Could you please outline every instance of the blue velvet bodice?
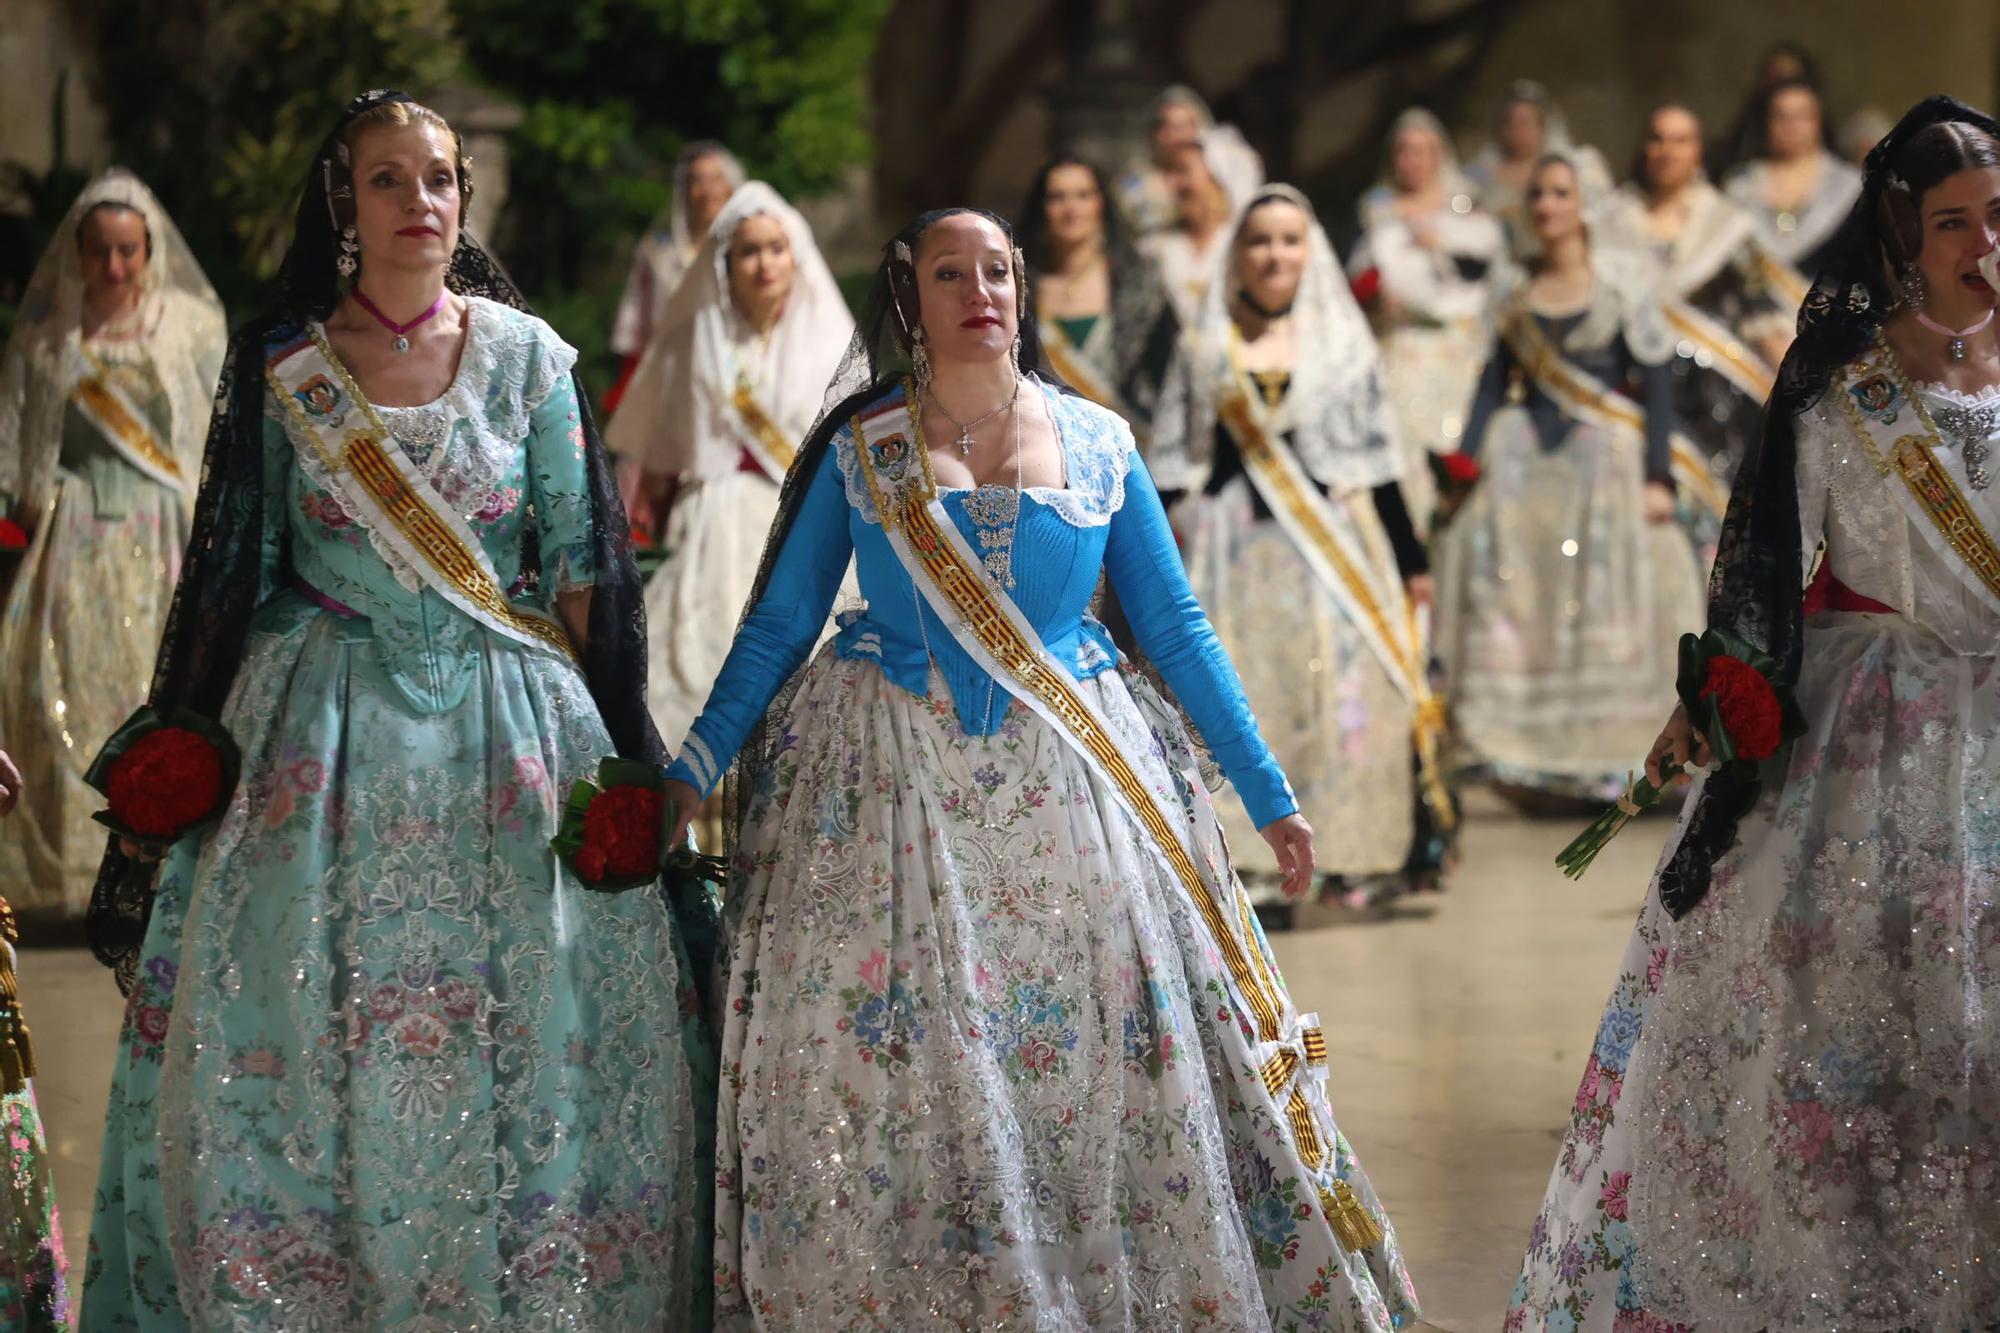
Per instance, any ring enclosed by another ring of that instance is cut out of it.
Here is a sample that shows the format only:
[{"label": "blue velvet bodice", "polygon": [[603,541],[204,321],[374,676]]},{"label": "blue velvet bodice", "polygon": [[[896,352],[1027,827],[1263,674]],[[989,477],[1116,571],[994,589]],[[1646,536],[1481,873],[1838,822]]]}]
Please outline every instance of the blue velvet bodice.
[{"label": "blue velvet bodice", "polygon": [[[1082,398],[1045,388],[1064,451],[1066,486],[1025,490],[1017,523],[999,518],[1012,494],[1002,488],[944,489],[940,498],[949,517],[975,551],[992,552],[1011,545],[1012,597],[1052,654],[1082,681],[1117,666],[1117,648],[1088,610],[1101,573],[1107,574],[1142,648],[1185,708],[1259,827],[1297,810],[1288,785],[1257,729],[1235,672],[1193,594],[1161,502],[1122,419]],[[916,695],[927,694],[934,661],[967,733],[986,736],[999,730],[1012,697],[964,651],[913,585],[890,544],[857,461],[851,425],[840,429],[819,465],[763,595],[742,626],[706,706],[668,775],[711,791],[786,678],[802,664],[817,640],[851,556],[867,608],[843,617],[835,648],[842,657],[876,660],[889,680]]]}]

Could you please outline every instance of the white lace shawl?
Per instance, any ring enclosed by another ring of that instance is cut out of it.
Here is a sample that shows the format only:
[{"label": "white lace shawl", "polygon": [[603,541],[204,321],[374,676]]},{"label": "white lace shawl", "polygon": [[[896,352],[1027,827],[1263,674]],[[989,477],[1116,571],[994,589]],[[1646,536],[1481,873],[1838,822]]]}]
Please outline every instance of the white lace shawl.
[{"label": "white lace shawl", "polygon": [[[1594,280],[1590,300],[1583,319],[1563,338],[1562,351],[1601,350],[1622,334],[1635,359],[1646,365],[1660,365],[1674,354],[1675,338],[1660,299],[1656,266],[1636,252],[1622,248],[1593,246],[1590,257]],[[1499,330],[1515,307],[1523,303],[1530,274],[1524,267],[1510,265],[1495,278],[1492,326]]]},{"label": "white lace shawl", "polygon": [[[1297,353],[1288,390],[1274,426],[1288,432],[1301,464],[1317,482],[1339,492],[1369,489],[1400,477],[1403,462],[1393,413],[1384,390],[1379,348],[1351,292],[1330,240],[1304,196],[1290,186],[1272,185],[1259,193],[1284,198],[1304,211],[1309,221],[1309,252],[1293,307]],[[1164,385],[1147,462],[1161,490],[1194,490],[1205,484],[1211,466],[1218,396],[1229,374],[1229,347],[1234,324],[1229,302],[1238,285],[1235,269],[1242,219],[1220,249],[1200,314],[1184,338]]]},{"label": "white lace shawl", "polygon": [[1795,265],[1820,246],[1844,220],[1862,191],[1862,175],[1855,167],[1829,153],[1822,152],[1819,176],[1812,195],[1803,209],[1792,215],[1792,228],[1786,231],[1780,223],[1785,211],[1772,207],[1767,198],[1769,167],[1761,158],[1744,164],[1728,176],[1723,187],[1726,195],[1755,216],[1765,245],[1782,260]]}]

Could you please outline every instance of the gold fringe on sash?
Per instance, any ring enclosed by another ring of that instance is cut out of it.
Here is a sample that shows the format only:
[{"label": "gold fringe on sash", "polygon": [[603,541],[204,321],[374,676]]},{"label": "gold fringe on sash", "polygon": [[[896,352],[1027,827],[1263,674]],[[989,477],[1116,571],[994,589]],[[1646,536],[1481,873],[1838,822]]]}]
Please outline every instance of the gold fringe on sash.
[{"label": "gold fringe on sash", "polygon": [[4,939],[7,947],[0,950],[0,1092],[9,1095],[20,1092],[37,1073],[31,1035],[23,1014],[15,965],[13,947],[18,941],[18,929],[13,912],[4,899],[0,899],[0,939]]},{"label": "gold fringe on sash", "polygon": [[1321,1190],[1321,1204],[1337,1240],[1350,1251],[1364,1251],[1382,1243],[1385,1237],[1381,1226],[1362,1204],[1345,1180],[1336,1180],[1331,1191]]}]

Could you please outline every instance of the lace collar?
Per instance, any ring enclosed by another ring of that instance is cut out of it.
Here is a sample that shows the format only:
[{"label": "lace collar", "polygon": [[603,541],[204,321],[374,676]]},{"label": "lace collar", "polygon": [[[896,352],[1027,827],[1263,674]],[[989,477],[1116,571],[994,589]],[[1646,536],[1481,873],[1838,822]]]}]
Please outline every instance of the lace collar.
[{"label": "lace collar", "polygon": [[[1116,414],[1075,394],[1038,382],[1060,438],[1067,484],[1066,488],[1027,487],[1025,495],[1075,527],[1104,526],[1123,505],[1126,475],[1134,446],[1129,426]],[[835,459],[844,482],[848,502],[866,523],[881,524],[866,478],[859,467],[851,422],[832,437]],[[967,496],[1013,488],[989,485],[982,487],[940,487],[941,496]]]}]

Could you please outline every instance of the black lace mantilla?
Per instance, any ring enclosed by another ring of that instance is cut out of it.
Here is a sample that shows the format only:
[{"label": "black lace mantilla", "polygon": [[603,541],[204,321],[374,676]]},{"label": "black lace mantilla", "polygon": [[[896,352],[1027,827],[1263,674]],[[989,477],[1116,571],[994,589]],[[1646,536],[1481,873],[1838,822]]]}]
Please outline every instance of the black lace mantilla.
[{"label": "black lace mantilla", "polygon": [[[1890,175],[1889,164],[1914,134],[1937,122],[1964,122],[2000,138],[2000,128],[1991,117],[1941,94],[1918,103],[1867,157],[1863,193],[1822,253],[1824,257],[1799,317],[1798,335],[1784,360],[1759,438],[1753,443],[1736,478],[1710,583],[1709,622],[1770,653],[1780,664],[1784,686],[1796,685],[1802,660],[1804,579],[1796,476],[1797,418],[1819,401],[1842,369],[1865,350],[1894,305],[1879,205]],[[1661,903],[1678,919],[1706,897],[1716,861],[1735,845],[1740,821],[1756,800],[1756,789],[1722,770],[1710,776],[1660,877]]]}]

